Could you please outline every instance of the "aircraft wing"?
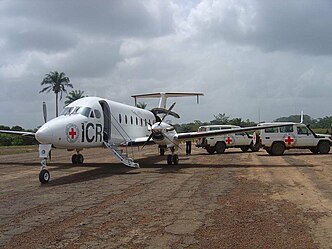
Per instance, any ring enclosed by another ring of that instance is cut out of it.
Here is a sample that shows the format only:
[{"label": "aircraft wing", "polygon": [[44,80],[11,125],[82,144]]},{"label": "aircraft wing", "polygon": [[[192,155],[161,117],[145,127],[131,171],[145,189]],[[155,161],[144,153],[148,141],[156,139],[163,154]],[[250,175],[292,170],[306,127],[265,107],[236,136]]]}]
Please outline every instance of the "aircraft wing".
[{"label": "aircraft wing", "polygon": [[152,138],[151,140],[147,142],[148,138],[149,137],[140,137],[142,138],[137,138],[122,145],[131,146],[136,146],[151,145],[155,144],[155,143]]},{"label": "aircraft wing", "polygon": [[189,140],[195,138],[200,138],[214,136],[229,134],[237,133],[242,132],[260,130],[269,128],[282,127],[287,126],[291,126],[292,124],[284,125],[286,124],[280,124],[276,125],[270,125],[247,127],[231,129],[227,129],[212,131],[199,132],[179,133],[175,135],[175,139],[182,140]]},{"label": "aircraft wing", "polygon": [[0,130],[0,133],[8,134],[19,135],[26,136],[30,136],[35,137],[35,133],[32,132],[20,131],[4,130]]}]

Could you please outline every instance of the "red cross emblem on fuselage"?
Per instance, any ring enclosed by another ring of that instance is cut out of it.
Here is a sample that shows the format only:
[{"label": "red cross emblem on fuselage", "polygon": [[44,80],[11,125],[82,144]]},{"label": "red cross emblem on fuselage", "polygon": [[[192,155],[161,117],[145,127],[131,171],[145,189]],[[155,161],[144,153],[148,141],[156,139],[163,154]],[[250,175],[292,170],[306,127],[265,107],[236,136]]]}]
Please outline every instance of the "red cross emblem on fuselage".
[{"label": "red cross emblem on fuselage", "polygon": [[232,142],[232,138],[231,137],[227,137],[226,140],[225,140],[227,144],[231,144]]},{"label": "red cross emblem on fuselage", "polygon": [[74,139],[77,133],[73,127],[72,126],[68,134],[72,140],[73,139]]},{"label": "red cross emblem on fuselage", "polygon": [[290,137],[292,136],[287,136],[289,137],[285,138],[285,142],[289,145],[293,143],[294,142],[294,138]]}]

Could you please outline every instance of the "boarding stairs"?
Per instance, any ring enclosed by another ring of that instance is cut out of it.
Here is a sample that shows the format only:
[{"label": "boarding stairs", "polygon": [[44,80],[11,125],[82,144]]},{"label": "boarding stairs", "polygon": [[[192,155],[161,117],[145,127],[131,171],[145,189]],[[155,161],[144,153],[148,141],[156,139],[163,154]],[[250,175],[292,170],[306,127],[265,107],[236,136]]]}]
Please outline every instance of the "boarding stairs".
[{"label": "boarding stairs", "polygon": [[125,165],[129,167],[135,168],[139,168],[139,164],[135,162],[134,161],[133,159],[128,157],[128,153],[124,153],[123,150],[118,148],[118,146],[109,142],[104,141],[105,146],[110,149],[117,158]]}]

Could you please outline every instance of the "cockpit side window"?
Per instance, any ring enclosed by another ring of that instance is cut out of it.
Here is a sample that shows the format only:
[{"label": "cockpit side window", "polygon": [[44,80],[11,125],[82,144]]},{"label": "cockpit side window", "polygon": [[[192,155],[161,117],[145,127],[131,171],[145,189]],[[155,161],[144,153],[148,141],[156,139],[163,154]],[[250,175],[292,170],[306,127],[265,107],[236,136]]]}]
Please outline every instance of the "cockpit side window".
[{"label": "cockpit side window", "polygon": [[94,112],[92,109],[90,113],[90,118],[94,118],[95,117]]},{"label": "cockpit side window", "polygon": [[60,115],[69,115],[73,109],[73,107],[65,107],[62,111]]},{"label": "cockpit side window", "polygon": [[84,107],[80,109],[79,112],[81,114],[85,116],[85,117],[89,117],[90,111],[91,113],[91,108],[87,107]]},{"label": "cockpit side window", "polygon": [[95,109],[94,108],[95,116],[97,119],[101,118],[101,114],[99,110]]}]

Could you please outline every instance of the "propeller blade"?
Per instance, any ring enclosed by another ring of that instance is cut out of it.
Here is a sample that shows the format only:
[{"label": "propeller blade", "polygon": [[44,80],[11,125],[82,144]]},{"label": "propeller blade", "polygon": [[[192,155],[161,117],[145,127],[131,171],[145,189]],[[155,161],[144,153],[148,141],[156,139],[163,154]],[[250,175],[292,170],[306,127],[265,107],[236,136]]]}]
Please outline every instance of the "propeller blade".
[{"label": "propeller blade", "polygon": [[44,121],[46,124],[47,120],[47,107],[45,102],[43,102],[43,113]]},{"label": "propeller blade", "polygon": [[152,139],[153,135],[153,133],[151,133],[148,138],[147,140],[143,145],[141,149],[143,149],[148,142]]},{"label": "propeller blade", "polygon": [[162,122],[163,122],[163,120],[167,117],[165,116],[169,116],[168,115],[174,107],[176,103],[177,102],[174,102],[167,111],[165,115],[163,117],[159,124]]}]

